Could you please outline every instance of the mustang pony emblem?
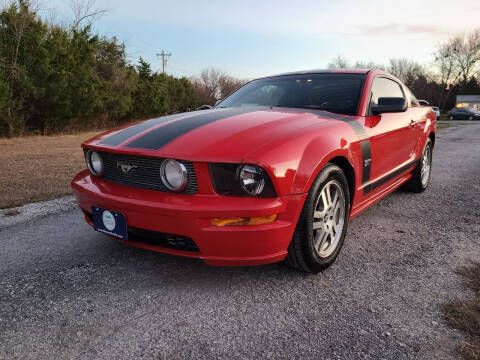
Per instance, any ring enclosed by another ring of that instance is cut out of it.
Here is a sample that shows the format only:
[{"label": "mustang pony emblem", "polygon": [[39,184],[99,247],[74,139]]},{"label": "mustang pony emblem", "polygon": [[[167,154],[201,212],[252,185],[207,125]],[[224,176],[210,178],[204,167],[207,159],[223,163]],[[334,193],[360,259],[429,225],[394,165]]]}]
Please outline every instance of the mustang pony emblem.
[{"label": "mustang pony emblem", "polygon": [[138,166],[126,163],[124,163],[117,161],[117,168],[120,168],[121,170],[124,174],[128,174],[132,169],[138,168]]}]

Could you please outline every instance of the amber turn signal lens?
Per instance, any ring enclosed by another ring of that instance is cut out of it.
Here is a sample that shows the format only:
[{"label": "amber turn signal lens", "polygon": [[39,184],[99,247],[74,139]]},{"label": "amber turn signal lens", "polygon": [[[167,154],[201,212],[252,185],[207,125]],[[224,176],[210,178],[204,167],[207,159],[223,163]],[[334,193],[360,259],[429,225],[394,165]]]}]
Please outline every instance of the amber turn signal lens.
[{"label": "amber turn signal lens", "polygon": [[226,218],[213,218],[210,223],[214,226],[221,226],[219,227],[228,226],[239,226],[258,225],[270,223],[275,222],[278,218],[278,214],[274,214],[274,215],[254,217],[248,217]]}]

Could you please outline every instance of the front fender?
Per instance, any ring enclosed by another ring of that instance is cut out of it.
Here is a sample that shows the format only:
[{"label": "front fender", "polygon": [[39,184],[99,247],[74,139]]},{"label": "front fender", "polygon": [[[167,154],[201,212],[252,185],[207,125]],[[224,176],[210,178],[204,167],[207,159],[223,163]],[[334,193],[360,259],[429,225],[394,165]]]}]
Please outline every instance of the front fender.
[{"label": "front fender", "polygon": [[352,149],[354,146],[350,141],[335,134],[338,130],[323,129],[321,134],[306,133],[289,139],[285,141],[277,142],[272,146],[265,147],[254,152],[244,159],[244,163],[253,163],[262,166],[269,173],[278,195],[283,196],[293,194],[299,194],[308,192],[312,183],[319,172],[327,162],[336,157],[340,156],[345,158],[354,168],[357,160]]},{"label": "front fender", "polygon": [[348,142],[344,139],[326,141],[326,139],[316,139],[309,144],[305,149],[302,159],[298,167],[291,189],[291,193],[304,193],[308,192],[318,174],[321,170],[328,162],[337,157],[342,157],[346,159],[354,169],[355,159]]}]

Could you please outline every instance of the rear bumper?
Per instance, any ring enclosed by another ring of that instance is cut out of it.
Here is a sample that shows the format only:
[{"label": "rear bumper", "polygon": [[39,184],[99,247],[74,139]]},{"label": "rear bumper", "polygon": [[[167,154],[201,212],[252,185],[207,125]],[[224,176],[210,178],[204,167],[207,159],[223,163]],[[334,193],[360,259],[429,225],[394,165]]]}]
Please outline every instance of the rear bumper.
[{"label": "rear bumper", "polygon": [[[126,244],[161,252],[203,259],[209,265],[230,266],[257,265],[276,262],[284,259],[297,222],[298,217],[307,194],[292,195],[275,198],[262,198],[230,197],[215,195],[195,195],[175,194],[129,187],[94,178],[85,170],[77,175],[72,182],[72,188],[79,205],[84,212],[91,213],[93,205],[124,213],[129,227],[188,237],[194,241],[198,248],[198,252],[178,250],[136,241],[126,240]],[[249,226],[231,226],[219,227],[210,225],[213,218],[266,216],[279,213],[278,220],[268,224]],[[87,215],[86,220],[92,225],[91,219]]]}]

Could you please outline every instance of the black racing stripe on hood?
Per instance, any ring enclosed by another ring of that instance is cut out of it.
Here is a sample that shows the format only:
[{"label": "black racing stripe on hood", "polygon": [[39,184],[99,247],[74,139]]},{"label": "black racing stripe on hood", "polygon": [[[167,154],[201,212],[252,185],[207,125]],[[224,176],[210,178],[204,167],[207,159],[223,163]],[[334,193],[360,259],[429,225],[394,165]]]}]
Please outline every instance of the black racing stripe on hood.
[{"label": "black racing stripe on hood", "polygon": [[192,116],[165,125],[153,130],[138,138],[125,146],[128,148],[134,148],[152,150],[157,150],[179,137],[197,128],[215,121],[249,112],[257,111],[258,109],[239,107],[232,108],[227,108],[199,111],[197,115]]},{"label": "black racing stripe on hood", "polygon": [[364,128],[356,119],[345,116],[338,114],[329,113],[324,111],[320,111],[316,114],[329,118],[339,120],[345,122],[350,125],[359,139],[359,140],[363,140],[368,139],[368,136]]},{"label": "black racing stripe on hood", "polygon": [[105,145],[117,146],[127,140],[143,131],[147,130],[153,127],[162,123],[182,117],[187,115],[190,113],[182,113],[153,119],[142,122],[136,125],[131,126],[113,134],[99,143]]}]

